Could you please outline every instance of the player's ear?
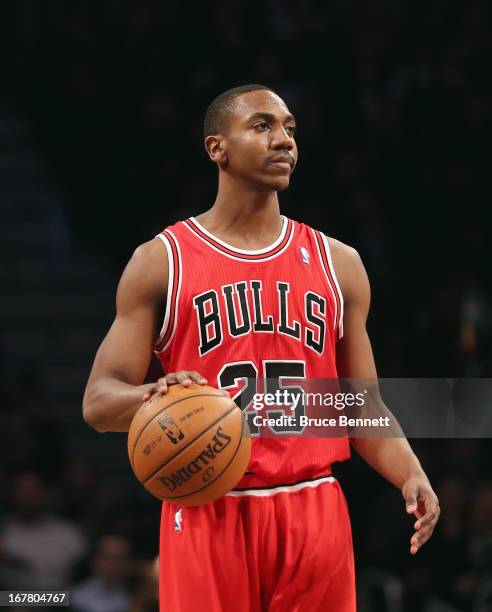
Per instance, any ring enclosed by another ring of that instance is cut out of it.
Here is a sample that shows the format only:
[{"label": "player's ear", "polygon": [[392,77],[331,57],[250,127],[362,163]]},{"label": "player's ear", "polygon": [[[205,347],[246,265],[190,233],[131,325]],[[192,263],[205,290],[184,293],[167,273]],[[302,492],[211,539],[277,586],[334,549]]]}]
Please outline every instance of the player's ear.
[{"label": "player's ear", "polygon": [[226,164],[227,160],[225,140],[221,135],[210,135],[205,138],[205,148],[210,159],[215,163],[222,167]]}]

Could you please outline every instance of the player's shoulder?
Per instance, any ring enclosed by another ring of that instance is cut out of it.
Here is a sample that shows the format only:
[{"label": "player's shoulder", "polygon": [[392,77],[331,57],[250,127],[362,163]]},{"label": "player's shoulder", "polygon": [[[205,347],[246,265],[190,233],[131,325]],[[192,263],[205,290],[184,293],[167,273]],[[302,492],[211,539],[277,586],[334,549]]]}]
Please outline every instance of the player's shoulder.
[{"label": "player's shoulder", "polygon": [[361,258],[358,252],[355,248],[332,237],[328,237],[329,246],[335,272],[342,290],[346,303],[357,300],[365,295],[369,295],[369,281]]},{"label": "player's shoulder", "polygon": [[330,257],[333,265],[334,272],[340,286],[342,294],[346,302],[358,296],[361,290],[368,286],[368,281],[366,272],[360,256],[356,248],[321,232],[328,244]]},{"label": "player's shoulder", "polygon": [[138,271],[143,274],[148,278],[155,278],[160,280],[162,277],[163,270],[167,270],[168,264],[168,256],[166,246],[158,234],[156,237],[139,245],[134,251],[129,263]]},{"label": "player's shoulder", "polygon": [[361,258],[357,250],[353,247],[333,237],[326,234],[318,229],[298,221],[294,221],[299,229],[299,233],[306,232],[323,236],[327,241],[331,258],[336,269],[356,266],[362,266]]},{"label": "player's shoulder", "polygon": [[156,237],[139,245],[134,251],[121,277],[119,288],[119,292],[125,294],[132,294],[139,295],[146,298],[153,298],[163,294],[167,286],[168,268],[166,249],[160,238]]},{"label": "player's shoulder", "polygon": [[137,246],[130,259],[128,266],[136,269],[144,271],[148,274],[157,275],[159,281],[162,277],[162,271],[168,269],[171,245],[170,244],[176,240],[178,235],[182,233],[183,221],[178,221],[173,224],[166,226],[162,231],[153,238]]},{"label": "player's shoulder", "polygon": [[162,265],[162,258],[167,257],[165,248],[162,240],[159,235],[152,238],[152,239],[141,244],[136,247],[131,257],[130,261],[132,261],[138,266],[145,266],[155,261]]},{"label": "player's shoulder", "polygon": [[330,252],[335,264],[335,260],[341,265],[361,265],[361,258],[357,250],[353,247],[331,236],[326,236],[329,244]]}]

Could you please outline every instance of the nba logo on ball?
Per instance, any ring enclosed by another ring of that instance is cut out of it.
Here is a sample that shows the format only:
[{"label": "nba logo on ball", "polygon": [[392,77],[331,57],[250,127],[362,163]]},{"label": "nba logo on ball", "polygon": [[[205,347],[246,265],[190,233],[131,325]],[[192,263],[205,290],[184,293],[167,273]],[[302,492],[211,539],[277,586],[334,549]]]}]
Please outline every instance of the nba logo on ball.
[{"label": "nba logo on ball", "polygon": [[182,532],[182,509],[178,509],[175,514],[174,525],[174,530],[177,532]]},{"label": "nba logo on ball", "polygon": [[306,248],[302,246],[301,248],[300,246],[301,259],[303,263],[308,264],[309,264],[309,253]]},{"label": "nba logo on ball", "polygon": [[147,490],[159,499],[179,504],[171,514],[169,528],[178,532],[182,530],[181,515],[175,511],[186,506],[199,506],[221,498],[235,487],[245,473],[251,454],[251,443],[248,424],[240,409],[231,399],[216,388],[193,384],[190,389],[179,385],[171,385],[165,395],[152,403],[145,403],[136,413],[129,428],[128,439],[128,453],[131,466],[137,478]]},{"label": "nba logo on ball", "polygon": [[185,437],[172,417],[166,415],[166,416],[159,418],[158,422],[161,428],[166,434],[173,444],[176,444]]}]

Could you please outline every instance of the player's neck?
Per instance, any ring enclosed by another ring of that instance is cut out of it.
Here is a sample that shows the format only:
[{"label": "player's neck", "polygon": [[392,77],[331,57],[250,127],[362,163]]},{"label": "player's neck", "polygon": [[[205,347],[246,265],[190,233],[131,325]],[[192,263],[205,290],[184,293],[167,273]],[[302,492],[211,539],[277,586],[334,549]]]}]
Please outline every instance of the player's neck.
[{"label": "player's neck", "polygon": [[257,191],[245,189],[233,191],[224,186],[220,186],[215,202],[209,210],[196,218],[211,233],[229,243],[240,248],[253,249],[262,248],[271,244],[277,239],[281,232],[282,222],[277,194],[275,191]]}]

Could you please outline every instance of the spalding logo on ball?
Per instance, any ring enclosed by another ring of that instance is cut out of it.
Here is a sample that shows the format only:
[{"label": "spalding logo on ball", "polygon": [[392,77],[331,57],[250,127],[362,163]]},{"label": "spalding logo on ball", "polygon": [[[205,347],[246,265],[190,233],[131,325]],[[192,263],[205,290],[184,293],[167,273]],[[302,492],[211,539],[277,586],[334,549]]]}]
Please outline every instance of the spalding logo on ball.
[{"label": "spalding logo on ball", "polygon": [[218,390],[211,387],[193,384],[188,387],[173,384],[164,396],[155,395],[138,410],[131,424],[128,435],[128,450],[131,466],[137,478],[149,492],[158,498],[185,506],[196,506],[216,500],[231,490],[241,479],[249,462],[251,450],[251,440],[248,426],[241,411],[233,401]]}]

